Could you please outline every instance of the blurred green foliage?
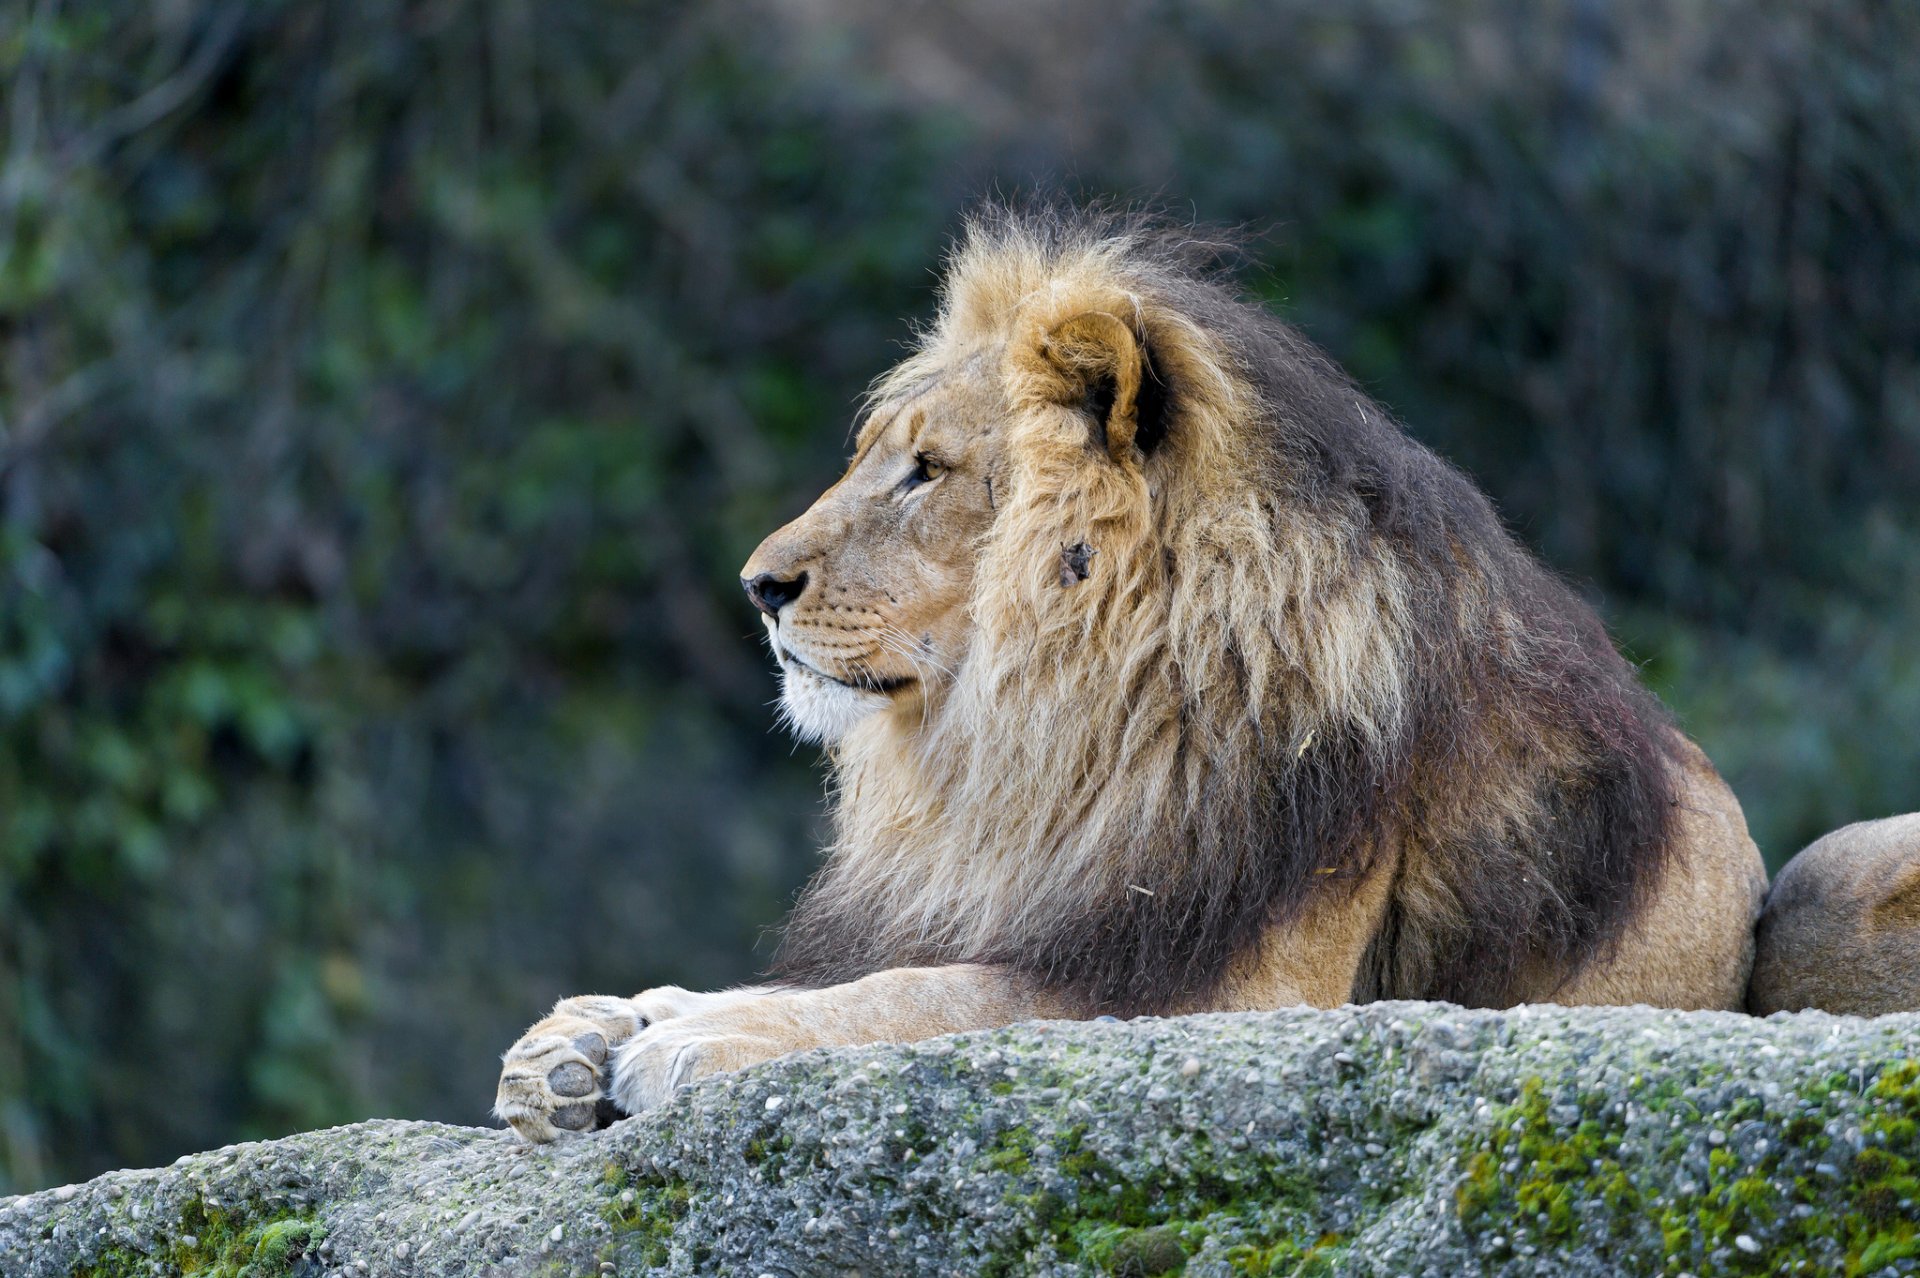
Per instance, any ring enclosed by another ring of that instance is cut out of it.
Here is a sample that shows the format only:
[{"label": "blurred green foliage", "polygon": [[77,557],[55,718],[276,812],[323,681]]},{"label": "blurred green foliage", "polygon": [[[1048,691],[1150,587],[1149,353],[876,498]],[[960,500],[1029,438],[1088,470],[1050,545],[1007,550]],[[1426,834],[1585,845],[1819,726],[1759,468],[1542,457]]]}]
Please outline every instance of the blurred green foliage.
[{"label": "blurred green foliage", "polygon": [[500,1048],[560,994],[742,979],[811,862],[820,802],[811,761],[770,732],[772,684],[732,577],[752,545],[831,476],[858,390],[930,301],[931,265],[965,201],[996,184],[1178,195],[1202,216],[1258,226],[1248,286],[1310,330],[1430,441],[1474,471],[1546,557],[1592,587],[1650,678],[1730,776],[1771,859],[1838,823],[1920,805],[1920,250],[1920,9],[1764,0],[1706,9],[1640,2],[1062,5],[672,6],[649,1],[63,4],[0,3],[0,1113],[0,1192],[376,1112],[480,1121]]}]

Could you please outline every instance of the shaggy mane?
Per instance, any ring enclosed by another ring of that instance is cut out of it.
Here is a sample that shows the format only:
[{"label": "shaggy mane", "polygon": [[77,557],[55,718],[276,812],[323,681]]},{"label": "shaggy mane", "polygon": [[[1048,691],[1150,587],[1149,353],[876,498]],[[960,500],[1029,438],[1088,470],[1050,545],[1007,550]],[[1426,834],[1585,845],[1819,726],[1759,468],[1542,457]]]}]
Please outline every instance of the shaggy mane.
[{"label": "shaggy mane", "polygon": [[[876,385],[880,401],[986,353],[997,361],[1013,416],[1003,424],[1011,482],[980,550],[969,646],[951,687],[914,723],[877,714],[835,748],[831,855],[790,919],[775,971],[796,982],[828,983],[893,965],[966,961],[1010,964],[1100,1012],[1161,1012],[1197,1006],[1263,933],[1354,887],[1390,851],[1398,868],[1387,919],[1355,998],[1412,997],[1499,1004],[1524,974],[1573,973],[1613,943],[1663,868],[1671,835],[1673,733],[1590,609],[1511,538],[1473,483],[1409,437],[1316,348],[1271,315],[1240,300],[1220,267],[1221,241],[1166,222],[1119,213],[988,209],[972,218],[948,263],[939,312],[911,356]],[[1087,414],[1060,408],[1035,336],[1089,311],[1119,318],[1141,338],[1157,415],[1122,461],[1087,446]],[[1086,580],[1063,585],[1062,554],[1074,547]]]}]

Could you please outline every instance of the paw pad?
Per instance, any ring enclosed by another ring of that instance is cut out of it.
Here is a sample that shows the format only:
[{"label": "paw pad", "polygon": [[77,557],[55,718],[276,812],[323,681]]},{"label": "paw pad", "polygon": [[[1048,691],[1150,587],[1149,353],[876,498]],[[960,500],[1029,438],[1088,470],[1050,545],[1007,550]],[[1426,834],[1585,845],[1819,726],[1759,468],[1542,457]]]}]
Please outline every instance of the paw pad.
[{"label": "paw pad", "polygon": [[576,1062],[569,1062],[555,1068],[548,1074],[548,1086],[557,1095],[570,1098],[586,1096],[597,1088],[593,1071],[586,1065]]},{"label": "paw pad", "polygon": [[554,1127],[569,1131],[584,1131],[594,1126],[596,1110],[595,1104],[583,1103],[562,1107],[550,1113],[549,1120]]}]

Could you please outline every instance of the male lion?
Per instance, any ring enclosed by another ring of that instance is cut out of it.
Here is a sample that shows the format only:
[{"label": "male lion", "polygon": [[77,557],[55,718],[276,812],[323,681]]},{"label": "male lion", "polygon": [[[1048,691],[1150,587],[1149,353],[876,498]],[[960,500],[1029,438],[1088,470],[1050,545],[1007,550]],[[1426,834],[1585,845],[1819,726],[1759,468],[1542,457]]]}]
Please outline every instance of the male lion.
[{"label": "male lion", "polygon": [[1414,997],[1496,1007],[1530,1001],[1740,1008],[1766,876],[1732,793],[1641,687],[1590,608],[1515,542],[1472,482],[1418,444],[1294,330],[1237,298],[1187,231],[1131,216],[993,211],[975,215],[948,265],[938,317],[910,358],[879,380],[846,474],[803,515],[762,543],[743,571],[782,672],[784,715],[799,734],[829,747],[835,836],[826,862],[793,912],[770,984],[703,995],[676,989],[564,1000],[505,1055],[496,1112],[535,1142],[658,1104],[682,1083],[807,1047],[912,1039],[1035,1018],[1260,1009]]}]

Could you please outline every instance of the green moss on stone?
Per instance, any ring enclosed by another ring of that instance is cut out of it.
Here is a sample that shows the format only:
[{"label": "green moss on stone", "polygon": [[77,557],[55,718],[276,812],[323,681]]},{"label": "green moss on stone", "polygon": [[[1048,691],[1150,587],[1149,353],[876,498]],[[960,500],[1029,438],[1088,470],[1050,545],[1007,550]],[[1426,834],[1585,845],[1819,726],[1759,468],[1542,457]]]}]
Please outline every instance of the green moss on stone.
[{"label": "green moss on stone", "polygon": [[1124,1278],[1155,1278],[1159,1275],[1175,1274],[1184,1269],[1188,1256],[1180,1230],[1171,1226],[1132,1229],[1121,1226],[1107,1226],[1098,1237],[1089,1236],[1082,1242],[1081,1255],[1105,1272]]},{"label": "green moss on stone", "polygon": [[692,1210],[693,1188],[688,1182],[670,1176],[636,1176],[611,1163],[601,1179],[609,1200],[600,1207],[600,1217],[611,1227],[612,1237],[601,1250],[601,1259],[611,1259],[616,1252],[636,1253],[641,1264],[650,1270],[668,1264],[675,1227]]},{"label": "green moss on stone", "polygon": [[1030,1169],[1035,1140],[1030,1129],[1023,1125],[1016,1125],[997,1132],[983,1151],[982,1162],[984,1169],[1023,1178]]},{"label": "green moss on stone", "polygon": [[1234,1272],[1253,1278],[1330,1278],[1337,1270],[1337,1262],[1346,1249],[1339,1234],[1327,1233],[1312,1241],[1284,1239],[1267,1246],[1241,1244],[1228,1249],[1224,1256]]},{"label": "green moss on stone", "polygon": [[1077,1263],[1093,1272],[1140,1275],[1177,1274],[1211,1237],[1231,1240],[1224,1253],[1239,1273],[1315,1275],[1326,1271],[1338,1239],[1312,1226],[1310,1218],[1320,1190],[1298,1168],[1242,1150],[1229,1153],[1216,1168],[1208,1140],[1197,1134],[1187,1140],[1181,1171],[1138,1181],[1097,1152],[1080,1125],[1038,1142],[1024,1126],[1004,1129],[982,1145],[980,1166],[1011,1178],[1004,1201],[1028,1224],[1016,1237],[1009,1254],[986,1266],[986,1274],[1024,1273],[1034,1252]]},{"label": "green moss on stone", "polygon": [[[1864,1093],[1870,1106],[1859,1123],[1865,1147],[1844,1167],[1816,1177],[1788,1176],[1781,1168],[1789,1151],[1802,1163],[1829,1151],[1824,1122],[1805,1113],[1781,1125],[1765,1152],[1749,1164],[1724,1146],[1708,1152],[1706,1183],[1674,1193],[1666,1169],[1655,1170],[1644,1157],[1620,1159],[1625,1125],[1600,1097],[1562,1098],[1563,1117],[1555,1117],[1555,1101],[1540,1078],[1525,1079],[1514,1103],[1496,1111],[1484,1146],[1469,1157],[1455,1195],[1459,1217],[1468,1232],[1525,1235],[1552,1247],[1578,1239],[1593,1246],[1593,1204],[1602,1204],[1613,1236],[1627,1234],[1637,1218],[1650,1215],[1660,1230],[1663,1257],[1619,1255],[1622,1264],[1659,1268],[1668,1255],[1696,1274],[1819,1271],[1837,1248],[1843,1273],[1853,1278],[1920,1255],[1920,1229],[1914,1206],[1920,1203],[1920,1060],[1888,1064]],[[1803,1090],[1798,1101],[1818,1108],[1837,1095],[1857,1095],[1860,1083],[1839,1072]],[[1723,1126],[1765,1115],[1759,1097],[1742,1097],[1716,1120]],[[1701,1128],[1689,1123],[1667,1144],[1670,1156],[1685,1151]],[[1578,1119],[1564,1122],[1564,1108],[1571,1103]]]},{"label": "green moss on stone", "polygon": [[243,1207],[215,1207],[196,1197],[185,1205],[172,1236],[160,1243],[157,1253],[138,1252],[116,1246],[98,1254],[87,1264],[73,1269],[73,1278],[117,1278],[150,1272],[156,1259],[183,1278],[283,1278],[324,1239],[325,1229],[316,1220],[288,1213],[262,1214]]}]

